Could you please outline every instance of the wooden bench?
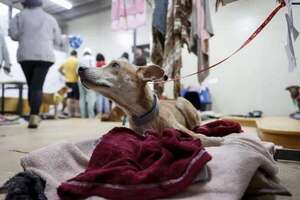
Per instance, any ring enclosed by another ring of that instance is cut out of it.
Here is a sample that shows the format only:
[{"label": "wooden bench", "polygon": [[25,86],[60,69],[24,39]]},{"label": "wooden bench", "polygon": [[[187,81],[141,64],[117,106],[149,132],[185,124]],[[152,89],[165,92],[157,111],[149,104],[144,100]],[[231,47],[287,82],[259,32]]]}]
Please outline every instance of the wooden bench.
[{"label": "wooden bench", "polygon": [[295,120],[287,117],[268,117],[257,120],[257,128],[259,136],[262,140],[272,142],[285,148],[291,149],[295,149],[300,150],[300,122],[299,120]]}]

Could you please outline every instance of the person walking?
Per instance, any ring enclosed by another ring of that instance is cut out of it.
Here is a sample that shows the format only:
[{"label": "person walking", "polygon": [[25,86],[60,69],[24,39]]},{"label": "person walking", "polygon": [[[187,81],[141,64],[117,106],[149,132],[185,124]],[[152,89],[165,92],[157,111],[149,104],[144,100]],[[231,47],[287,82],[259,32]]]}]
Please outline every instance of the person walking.
[{"label": "person walking", "polygon": [[[111,109],[111,104],[109,100],[109,99],[98,93],[97,95],[96,93],[96,106],[97,114],[101,114],[109,113]],[[105,58],[103,54],[99,53],[98,53],[96,57],[96,67],[99,68],[104,67],[106,64]]]},{"label": "person walking", "polygon": [[79,78],[77,73],[77,69],[79,64],[78,53],[74,49],[71,53],[69,58],[63,63],[59,69],[59,72],[64,76],[66,80],[66,84],[70,91],[67,96],[67,101],[68,113],[70,117],[76,117],[80,115],[79,112],[80,112],[79,107],[79,97],[80,99],[78,83]]},{"label": "person walking", "polygon": [[11,69],[11,63],[8,50],[7,47],[7,45],[3,34],[1,30],[0,31],[0,70],[3,67],[5,73],[8,74],[10,73]]},{"label": "person walking", "polygon": [[[96,94],[95,92],[84,87],[82,83],[80,81],[79,83],[80,103],[80,109],[81,117],[84,118],[95,118],[95,112],[96,98]],[[89,68],[96,67],[95,60],[93,56],[92,57],[92,53],[91,49],[87,48],[83,50],[83,56],[80,60],[80,62],[79,66],[81,67],[85,67]]]},{"label": "person walking", "polygon": [[58,46],[62,44],[61,32],[56,20],[42,9],[42,0],[22,0],[23,10],[19,13],[11,20],[9,28],[9,35],[11,39],[19,43],[17,54],[17,60],[20,64],[25,75],[28,86],[28,99],[30,107],[30,115],[28,128],[38,128],[40,121],[39,113],[42,102],[43,88],[44,82],[49,69],[55,61],[54,48],[55,44]]}]

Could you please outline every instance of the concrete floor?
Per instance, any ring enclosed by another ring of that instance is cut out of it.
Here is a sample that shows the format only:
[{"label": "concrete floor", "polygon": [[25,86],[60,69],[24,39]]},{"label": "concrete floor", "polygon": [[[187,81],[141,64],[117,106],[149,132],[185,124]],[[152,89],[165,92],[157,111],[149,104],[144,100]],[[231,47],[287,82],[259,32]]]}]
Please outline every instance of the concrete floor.
[{"label": "concrete floor", "polygon": [[[116,126],[121,126],[121,123],[102,123],[98,120],[70,119],[65,120],[56,120],[58,121],[51,120],[42,122],[40,128],[36,130],[29,130],[26,128],[26,124],[13,126],[6,126],[0,127],[0,156],[1,160],[0,165],[0,186],[9,178],[13,176],[18,172],[23,171],[19,164],[19,160],[24,154],[15,152],[17,151],[28,152],[45,146],[58,141],[65,140],[73,142],[77,142],[86,139],[98,138],[112,128]],[[278,164],[280,169],[279,177],[284,185],[292,192],[293,196],[292,198],[276,198],[282,200],[300,200],[300,163],[279,162]],[[0,196],[0,200],[5,198]]]}]

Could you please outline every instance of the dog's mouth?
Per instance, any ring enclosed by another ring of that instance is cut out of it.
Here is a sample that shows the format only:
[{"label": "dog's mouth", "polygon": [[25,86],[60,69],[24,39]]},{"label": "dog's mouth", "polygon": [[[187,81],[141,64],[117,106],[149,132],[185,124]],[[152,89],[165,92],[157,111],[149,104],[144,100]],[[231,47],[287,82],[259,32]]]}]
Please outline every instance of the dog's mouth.
[{"label": "dog's mouth", "polygon": [[96,81],[84,78],[85,79],[81,79],[81,81],[84,87],[86,87],[88,89],[106,88],[111,88],[111,86],[109,84],[102,81]]}]

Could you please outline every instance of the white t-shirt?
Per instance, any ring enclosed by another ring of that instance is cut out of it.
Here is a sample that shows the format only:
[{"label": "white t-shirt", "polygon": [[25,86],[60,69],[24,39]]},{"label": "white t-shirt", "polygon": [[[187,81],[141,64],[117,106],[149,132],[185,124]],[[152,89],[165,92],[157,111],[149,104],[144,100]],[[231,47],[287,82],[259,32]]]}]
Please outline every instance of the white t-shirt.
[{"label": "white t-shirt", "polygon": [[96,62],[94,57],[90,55],[84,55],[80,60],[79,68],[80,67],[85,67],[89,68],[96,67]]}]

